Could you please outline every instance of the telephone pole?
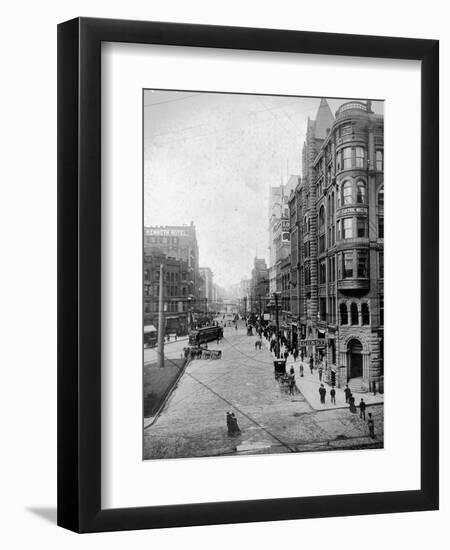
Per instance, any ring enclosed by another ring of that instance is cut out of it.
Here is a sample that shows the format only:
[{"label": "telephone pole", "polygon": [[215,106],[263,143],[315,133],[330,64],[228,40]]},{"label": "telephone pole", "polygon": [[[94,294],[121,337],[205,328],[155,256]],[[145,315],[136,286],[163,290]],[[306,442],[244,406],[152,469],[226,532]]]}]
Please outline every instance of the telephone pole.
[{"label": "telephone pole", "polygon": [[275,303],[276,313],[276,329],[277,349],[277,359],[280,359],[280,347],[279,326],[279,322],[278,301],[278,296],[276,292],[274,292]]},{"label": "telephone pole", "polygon": [[159,291],[159,306],[158,329],[158,365],[160,368],[164,367],[164,322],[163,299],[163,294],[164,274],[163,263],[160,266]]}]

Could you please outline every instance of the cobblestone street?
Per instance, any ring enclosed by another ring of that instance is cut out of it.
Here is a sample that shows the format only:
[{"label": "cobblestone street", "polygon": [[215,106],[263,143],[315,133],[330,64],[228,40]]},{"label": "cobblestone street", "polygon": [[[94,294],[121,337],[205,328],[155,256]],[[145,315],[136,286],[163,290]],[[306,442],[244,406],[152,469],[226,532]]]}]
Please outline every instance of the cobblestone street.
[{"label": "cobblestone street", "polygon": [[[244,324],[240,320],[238,329],[224,328],[224,337],[218,346],[212,343],[207,347],[222,350],[222,360],[195,360],[190,363],[156,420],[144,430],[144,459],[213,456],[228,454],[280,453],[383,446],[383,405],[369,405],[366,412],[372,412],[375,420],[375,441],[368,436],[367,424],[357,414],[353,414],[346,408],[331,410],[316,410],[310,406],[301,393],[290,395],[283,392],[274,377],[272,355],[264,345],[260,351],[255,349],[256,336],[246,336]],[[235,413],[241,432],[239,436],[229,437],[225,420],[227,410]]]}]

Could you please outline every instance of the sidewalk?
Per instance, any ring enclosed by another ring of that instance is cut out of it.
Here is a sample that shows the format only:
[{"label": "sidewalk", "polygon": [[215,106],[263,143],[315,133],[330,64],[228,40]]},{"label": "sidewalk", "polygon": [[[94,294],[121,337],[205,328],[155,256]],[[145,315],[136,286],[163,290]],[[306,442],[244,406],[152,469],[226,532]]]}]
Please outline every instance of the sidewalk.
[{"label": "sidewalk", "polygon": [[[319,378],[318,370],[314,369],[312,375],[310,371],[309,363],[303,361],[303,368],[304,376],[300,377],[300,364],[302,363],[299,358],[294,362],[293,357],[289,356],[286,365],[286,372],[289,373],[291,366],[294,366],[296,384],[298,388],[311,407],[316,410],[327,410],[349,408],[349,404],[345,400],[345,396],[344,389],[335,387],[336,395],[336,404],[331,403],[330,393],[331,387],[324,379],[320,383]],[[359,414],[359,403],[362,397],[367,406],[382,404],[384,403],[384,394],[378,394],[375,396],[371,393],[360,393],[352,392],[355,399],[355,405]],[[319,387],[322,382],[327,392],[325,398],[325,404],[320,403]],[[263,338],[264,343],[269,350],[270,347],[269,342]]]}]

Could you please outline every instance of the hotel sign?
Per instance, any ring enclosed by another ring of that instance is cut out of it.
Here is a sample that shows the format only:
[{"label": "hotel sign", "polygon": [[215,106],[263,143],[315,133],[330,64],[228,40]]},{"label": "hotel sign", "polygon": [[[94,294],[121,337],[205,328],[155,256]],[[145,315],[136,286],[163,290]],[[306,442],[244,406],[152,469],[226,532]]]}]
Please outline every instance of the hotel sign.
[{"label": "hotel sign", "polygon": [[340,215],[357,214],[366,214],[367,212],[367,208],[363,207],[347,207],[339,210],[338,214]]},{"label": "hotel sign", "polygon": [[181,237],[188,236],[188,231],[183,229],[172,229],[154,228],[156,229],[150,228],[146,228],[145,231],[145,235],[160,236],[166,236]]}]

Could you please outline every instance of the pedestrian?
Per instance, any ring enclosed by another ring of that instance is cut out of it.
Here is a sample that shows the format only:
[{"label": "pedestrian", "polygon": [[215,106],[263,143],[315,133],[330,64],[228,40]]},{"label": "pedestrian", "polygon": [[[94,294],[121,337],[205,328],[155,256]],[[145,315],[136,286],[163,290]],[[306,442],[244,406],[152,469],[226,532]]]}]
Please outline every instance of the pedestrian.
[{"label": "pedestrian", "polygon": [[300,354],[301,359],[302,363],[304,359],[304,353],[303,348]]},{"label": "pedestrian", "polygon": [[314,362],[313,356],[311,354],[310,361],[310,367],[311,375],[313,374]]},{"label": "pedestrian", "polygon": [[296,361],[298,357],[299,353],[298,354],[298,350],[296,347],[294,350],[294,361]]},{"label": "pedestrian", "polygon": [[289,377],[289,391],[290,395],[294,395],[295,383],[295,376],[292,372]]},{"label": "pedestrian", "polygon": [[231,418],[230,416],[231,423],[231,427],[232,435],[239,435],[241,432],[239,427],[237,421],[236,417],[234,413],[231,413]]},{"label": "pedestrian", "polygon": [[326,404],[325,403],[326,390],[323,384],[321,384],[319,388],[320,400],[322,404]]},{"label": "pedestrian", "polygon": [[299,369],[300,373],[300,376],[303,377],[304,375],[304,367],[303,363],[300,363]]},{"label": "pedestrian", "polygon": [[232,432],[232,426],[231,413],[228,411],[226,414],[226,419],[228,434],[229,436],[233,435]]},{"label": "pedestrian", "polygon": [[371,438],[375,438],[374,427],[374,421],[372,417],[372,413],[368,413],[368,417],[367,424],[368,424],[369,434]]},{"label": "pedestrian", "polygon": [[292,365],[290,368],[290,374],[293,375],[294,373],[294,368]]},{"label": "pedestrian", "polygon": [[336,392],[334,386],[333,386],[330,391],[331,402],[332,404],[336,404],[336,398],[335,400]]},{"label": "pedestrian", "polygon": [[366,404],[363,399],[364,398],[361,398],[359,406],[360,412],[360,418],[363,418],[365,421],[366,419],[365,411],[366,409]]},{"label": "pedestrian", "polygon": [[320,383],[322,381],[322,377],[323,371],[322,367],[320,366],[318,370],[319,375],[319,379]]},{"label": "pedestrian", "polygon": [[350,412],[354,413],[358,412],[357,411],[355,404],[355,399],[351,393],[350,392],[349,401],[349,406]]},{"label": "pedestrian", "polygon": [[349,384],[347,384],[344,390],[345,395],[346,403],[349,403],[349,399],[351,394],[351,391],[348,385]]}]

